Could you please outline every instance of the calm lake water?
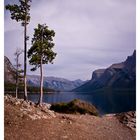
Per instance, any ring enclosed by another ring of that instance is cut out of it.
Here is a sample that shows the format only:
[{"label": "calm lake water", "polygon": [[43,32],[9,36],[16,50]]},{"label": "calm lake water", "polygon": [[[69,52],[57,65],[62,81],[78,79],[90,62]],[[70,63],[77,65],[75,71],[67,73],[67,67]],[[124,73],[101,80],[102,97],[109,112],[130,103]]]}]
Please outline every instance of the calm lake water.
[{"label": "calm lake water", "polygon": [[[74,99],[80,99],[91,103],[96,106],[97,109],[99,110],[100,114],[116,113],[129,111],[134,110],[132,111],[136,110],[136,95],[135,91],[125,90],[107,90],[105,91],[101,91],[89,93],[85,93],[69,92],[62,92],[46,94],[46,93],[44,94],[43,101],[49,103],[67,102],[68,102]],[[35,93],[34,94],[32,93],[33,94],[28,94],[29,101],[30,100],[37,102],[39,97],[39,94]]]}]

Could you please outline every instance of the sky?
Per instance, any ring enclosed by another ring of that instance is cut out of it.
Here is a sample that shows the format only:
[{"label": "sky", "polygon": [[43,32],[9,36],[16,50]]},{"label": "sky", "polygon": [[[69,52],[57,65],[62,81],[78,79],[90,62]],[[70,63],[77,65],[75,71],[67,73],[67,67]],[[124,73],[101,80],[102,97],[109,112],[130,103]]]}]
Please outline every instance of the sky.
[{"label": "sky", "polygon": [[[136,15],[135,11],[136,9],[136,5],[135,0],[69,0],[32,0],[31,7],[31,20],[28,26],[28,35],[30,36],[30,40],[28,42],[28,50],[31,46],[31,39],[33,35],[34,28],[36,28],[38,23],[42,24],[46,23],[49,29],[53,29],[56,33],[54,40],[55,44],[54,51],[57,52],[57,55],[53,65],[52,64],[44,65],[44,76],[52,76],[65,78],[71,80],[81,79],[82,80],[87,80],[91,79],[92,72],[97,69],[109,67],[111,64],[124,61],[127,57],[132,54],[136,46]],[[9,11],[5,10],[4,21],[4,31],[4,41],[5,45],[4,50],[5,55],[10,59],[14,65],[14,53],[16,50],[16,48],[24,48],[23,43],[23,28],[20,24],[15,21],[11,20]],[[30,70],[31,66],[28,65],[27,74],[35,74],[39,75],[41,71],[31,72]],[[18,0],[5,0],[5,4],[11,4]],[[20,61],[23,65],[23,54],[20,57]]]}]

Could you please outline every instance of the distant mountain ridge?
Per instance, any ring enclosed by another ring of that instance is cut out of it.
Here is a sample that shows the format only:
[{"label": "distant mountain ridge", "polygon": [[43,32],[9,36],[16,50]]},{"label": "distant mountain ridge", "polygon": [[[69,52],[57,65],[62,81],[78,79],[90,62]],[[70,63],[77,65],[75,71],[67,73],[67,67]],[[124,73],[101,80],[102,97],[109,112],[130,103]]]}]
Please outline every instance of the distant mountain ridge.
[{"label": "distant mountain ridge", "polygon": [[[53,77],[45,77],[44,75],[44,83],[43,81],[44,87],[51,88],[56,90],[65,91],[69,91],[78,87],[82,85],[83,83],[84,85],[84,81],[80,80],[80,79],[73,81],[68,80],[63,78]],[[27,75],[27,83],[30,85],[39,87],[40,85],[40,76],[36,75]]]},{"label": "distant mountain ridge", "polygon": [[[68,91],[76,88],[80,86],[85,83],[85,82],[79,79],[74,81],[71,81],[63,78],[53,77],[45,77],[44,75],[44,88],[48,88],[56,90],[64,91]],[[8,58],[9,57],[4,56],[4,82],[6,83],[10,83],[15,84],[16,69],[14,67]],[[40,85],[40,76],[38,75],[27,75],[27,85],[34,87],[39,87]]]},{"label": "distant mountain ridge", "polygon": [[133,55],[127,57],[126,61],[120,63],[114,64],[113,64],[109,67],[105,69],[100,69],[96,70],[93,72],[91,80],[90,80],[81,86],[73,90],[73,91],[82,92],[88,92],[107,87],[116,88],[135,88],[136,86],[136,51],[134,51]]}]

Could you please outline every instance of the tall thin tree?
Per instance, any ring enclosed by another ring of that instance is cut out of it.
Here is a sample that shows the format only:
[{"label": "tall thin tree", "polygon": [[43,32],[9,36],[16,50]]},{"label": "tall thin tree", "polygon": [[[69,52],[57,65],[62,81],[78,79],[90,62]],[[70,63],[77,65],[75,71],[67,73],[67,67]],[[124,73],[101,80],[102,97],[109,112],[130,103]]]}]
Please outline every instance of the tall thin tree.
[{"label": "tall thin tree", "polygon": [[11,18],[12,20],[16,20],[17,22],[21,22],[21,24],[24,28],[24,100],[27,100],[27,91],[26,76],[27,58],[26,53],[27,55],[27,42],[28,38],[27,33],[27,25],[29,24],[30,18],[30,12],[29,14],[30,8],[30,4],[31,0],[19,0],[19,5],[15,4],[11,5],[10,4],[6,5],[6,10],[9,10],[11,14]]},{"label": "tall thin tree", "polygon": [[53,63],[53,59],[54,60],[56,56],[56,53],[52,50],[55,44],[53,42],[53,38],[55,35],[55,34],[54,30],[50,30],[47,28],[49,27],[44,24],[43,25],[39,24],[38,23],[38,27],[34,29],[34,35],[32,39],[32,45],[28,52],[29,63],[35,66],[30,70],[34,71],[38,68],[40,68],[40,97],[38,103],[39,104],[43,103],[42,102],[43,96],[43,64]]},{"label": "tall thin tree", "polygon": [[19,57],[23,52],[23,50],[19,48],[17,48],[15,54],[14,52],[16,64],[15,67],[16,65],[16,99],[18,97],[18,93],[19,81],[20,74],[22,73],[22,70],[18,68],[22,67],[21,66],[21,64],[19,62]]}]

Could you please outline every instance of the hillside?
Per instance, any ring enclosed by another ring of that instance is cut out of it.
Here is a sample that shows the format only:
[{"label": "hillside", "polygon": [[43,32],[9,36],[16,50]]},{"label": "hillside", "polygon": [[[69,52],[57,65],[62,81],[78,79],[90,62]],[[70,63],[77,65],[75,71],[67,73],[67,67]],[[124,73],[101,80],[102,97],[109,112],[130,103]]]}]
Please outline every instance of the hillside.
[{"label": "hillside", "polygon": [[123,62],[111,65],[111,66],[105,69],[100,69],[96,70],[93,72],[91,80],[90,80],[81,86],[75,89],[74,90],[74,91],[81,92],[89,92],[94,90],[108,87],[115,88],[126,88],[135,89],[136,83],[136,52],[135,50],[132,56],[128,56],[126,60]]},{"label": "hillside", "polygon": [[9,57],[4,56],[4,82],[11,83],[15,83],[16,70],[8,58]]}]

